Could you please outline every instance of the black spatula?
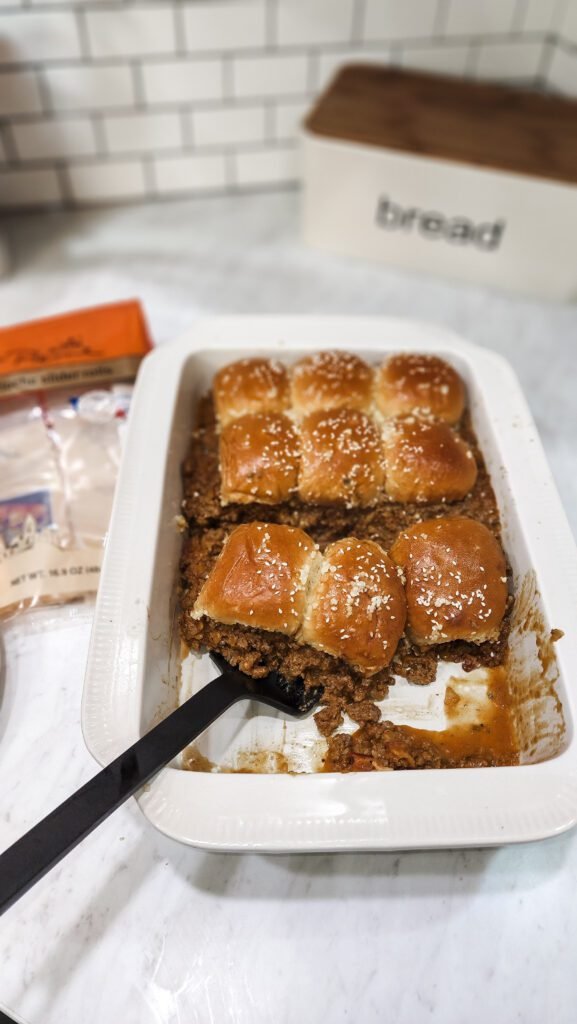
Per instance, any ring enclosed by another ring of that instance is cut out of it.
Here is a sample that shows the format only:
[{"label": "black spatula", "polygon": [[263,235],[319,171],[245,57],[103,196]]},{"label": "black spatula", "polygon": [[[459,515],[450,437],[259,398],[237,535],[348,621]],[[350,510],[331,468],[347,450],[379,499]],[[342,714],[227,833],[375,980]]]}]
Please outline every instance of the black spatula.
[{"label": "black spatula", "polygon": [[229,707],[241,700],[254,700],[297,717],[304,717],[312,711],[322,697],[322,687],[307,689],[302,681],[288,681],[275,672],[262,679],[254,679],[234,669],[219,655],[214,653],[210,656],[222,673],[167,717],[85,784],[0,855],[0,914],[4,912],[119,806],[165,766]]}]

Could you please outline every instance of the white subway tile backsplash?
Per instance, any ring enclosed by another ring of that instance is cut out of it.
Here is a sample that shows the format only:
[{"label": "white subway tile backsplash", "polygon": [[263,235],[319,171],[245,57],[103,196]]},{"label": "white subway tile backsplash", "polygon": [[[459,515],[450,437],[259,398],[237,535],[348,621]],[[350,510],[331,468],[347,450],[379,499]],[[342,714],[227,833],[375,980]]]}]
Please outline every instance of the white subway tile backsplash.
[{"label": "white subway tile backsplash", "polygon": [[93,124],[89,118],[62,118],[30,121],[12,126],[12,135],[18,156],[22,161],[43,160],[51,158],[79,157],[94,154],[96,147]]},{"label": "white subway tile backsplash", "polygon": [[46,69],[44,73],[48,91],[53,109],[60,111],[85,110],[95,110],[104,111],[119,107],[131,106],[135,99],[132,73],[128,66],[106,65],[85,65]]},{"label": "white subway tile backsplash", "polygon": [[309,67],[307,57],[302,55],[278,55],[247,57],[238,57],[233,59],[233,71],[234,93],[239,97],[245,97],[303,95],[307,92]]},{"label": "white subway tile backsplash", "polygon": [[236,182],[240,185],[261,185],[267,183],[284,183],[296,181],[299,175],[298,150],[296,146],[286,146],[247,152],[240,152],[235,155]]},{"label": "white subway tile backsplash", "polygon": [[172,150],[179,149],[183,143],[181,124],[179,115],[174,112],[152,113],[144,112],[131,114],[105,116],[103,120],[104,133],[107,147],[110,153],[150,153],[162,150]]},{"label": "white subway tile backsplash", "polygon": [[188,155],[166,158],[159,158],[154,161],[154,173],[157,191],[161,194],[169,194],[222,189],[226,184],[226,169],[224,155]]},{"label": "white subway tile backsplash", "polygon": [[348,64],[365,63],[382,65],[391,63],[391,48],[384,45],[374,45],[372,49],[362,48],[350,48],[321,54],[319,61],[319,74],[316,88],[324,88],[336,74],[341,67]]},{"label": "white subway tile backsplash", "polygon": [[255,49],[264,45],[266,40],[266,0],[260,0],[224,2],[220,0],[210,0],[210,2],[193,2],[184,5],[184,16],[187,48],[191,51],[234,51],[248,48]]},{"label": "white subway tile backsplash", "polygon": [[549,80],[551,85],[556,89],[568,96],[577,97],[577,53],[573,51],[567,51],[558,47],[554,51],[549,70]]},{"label": "white subway tile backsplash", "polygon": [[192,124],[192,135],[195,146],[222,146],[265,141],[265,108],[262,104],[251,106],[230,106],[225,108],[200,111],[195,111],[190,115]]},{"label": "white subway tile backsplash", "polygon": [[276,42],[281,46],[308,46],[329,43],[349,43],[352,35],[355,0],[281,0],[277,0],[277,31]]},{"label": "white subway tile backsplash", "polygon": [[28,62],[46,63],[53,60],[77,58],[80,54],[81,50],[76,18],[73,12],[59,11],[43,12],[23,11],[0,16],[0,65]]},{"label": "white subway tile backsplash", "polygon": [[493,33],[507,33],[514,27],[514,21],[517,0],[498,0],[498,2],[486,2],[486,0],[451,0],[449,10],[446,27],[446,34],[466,36],[473,35],[487,35]]},{"label": "white subway tile backsplash", "polygon": [[107,162],[101,160],[70,166],[68,174],[72,196],[77,203],[103,202],[143,197],[146,193],[146,185],[143,165],[136,161],[121,161]]},{"label": "white subway tile backsplash", "polygon": [[[0,120],[0,159],[7,198],[0,192],[0,205],[98,202],[226,188],[233,184],[254,185],[295,180],[297,131],[316,95],[345,63],[370,63],[499,80],[536,82],[546,73],[553,88],[577,96],[577,0],[0,0]],[[11,167],[15,158],[22,163],[22,170]],[[41,160],[45,167],[27,166]]]},{"label": "white subway tile backsplash", "polygon": [[433,35],[438,0],[366,0],[365,14],[363,30],[363,39],[368,40],[420,39]]},{"label": "white subway tile backsplash", "polygon": [[221,99],[223,94],[223,82],[222,63],[220,59],[190,59],[157,62],[145,64],[142,70],[145,98],[149,105]]},{"label": "white subway tile backsplash", "polygon": [[298,100],[296,101],[289,101],[276,104],[274,110],[274,134],[276,139],[284,141],[293,139],[299,134],[301,123],[312,106],[311,100]]},{"label": "white subway tile backsplash", "polygon": [[476,65],[476,76],[486,79],[528,81],[536,79],[539,72],[544,43],[517,42],[515,43],[488,43],[481,46]]},{"label": "white subway tile backsplash", "polygon": [[60,202],[62,198],[58,177],[54,169],[19,169],[17,170],[0,170],[0,207],[7,209],[11,208],[40,207]]},{"label": "white subway tile backsplash", "polygon": [[124,8],[117,10],[104,9],[100,10],[88,10],[85,15],[91,57],[100,58],[125,56],[130,57],[142,57],[167,54],[175,51],[176,41],[172,5],[167,3],[163,5]]},{"label": "white subway tile backsplash", "polygon": [[403,47],[400,63],[402,67],[442,74],[463,75],[466,71],[470,55],[470,47],[464,46],[409,47]]},{"label": "white subway tile backsplash", "polygon": [[25,71],[0,71],[0,118],[16,115],[41,112],[42,104],[37,75],[33,72]]}]

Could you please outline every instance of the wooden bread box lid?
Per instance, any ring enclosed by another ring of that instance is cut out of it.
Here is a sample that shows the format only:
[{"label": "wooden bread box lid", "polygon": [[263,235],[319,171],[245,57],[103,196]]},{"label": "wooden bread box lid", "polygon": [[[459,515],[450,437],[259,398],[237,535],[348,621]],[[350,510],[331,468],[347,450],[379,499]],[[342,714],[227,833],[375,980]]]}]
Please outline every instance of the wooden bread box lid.
[{"label": "wooden bread box lid", "polygon": [[305,122],[305,130],[328,139],[379,147],[400,152],[567,183],[577,183],[577,101],[502,85],[362,64],[347,66],[341,70],[318,101]]}]

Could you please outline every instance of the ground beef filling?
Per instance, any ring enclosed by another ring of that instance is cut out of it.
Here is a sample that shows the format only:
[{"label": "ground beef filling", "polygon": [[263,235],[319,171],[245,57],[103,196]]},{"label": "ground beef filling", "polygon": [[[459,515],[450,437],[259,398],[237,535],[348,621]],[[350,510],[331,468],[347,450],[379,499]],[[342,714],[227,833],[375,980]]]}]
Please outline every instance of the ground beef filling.
[{"label": "ground beef filling", "polygon": [[327,770],[336,772],[427,768],[444,767],[442,754],[436,746],[423,739],[415,741],[406,727],[396,726],[389,721],[368,723],[352,734],[337,734],[329,739],[328,750],[325,765]]},{"label": "ground beef filling", "polygon": [[339,733],[329,736],[327,753],[325,759],[325,770],[337,772],[385,770],[500,766],[518,764],[517,748],[512,741],[499,750],[492,741],[490,729],[481,724],[468,726],[469,735],[451,736],[452,742],[446,743],[447,734],[428,733],[406,726],[398,726],[389,721],[368,722],[352,734]]},{"label": "ground beef filling", "polygon": [[[380,721],[381,712],[374,702],[384,700],[395,673],[418,685],[434,682],[439,660],[460,663],[466,672],[479,667],[494,667],[503,663],[509,629],[509,613],[506,617],[498,640],[477,645],[460,641],[426,648],[415,647],[406,636],[402,639],[390,668],[366,679],[346,662],[302,644],[283,634],[190,617],[191,610],[231,528],[241,522],[256,521],[284,523],[305,529],[323,549],[328,543],[348,535],[374,540],[388,550],[400,531],[416,521],[442,515],[467,515],[484,523],[499,537],[500,523],[495,495],[467,413],[459,431],[474,451],[479,473],[473,491],[463,500],[448,505],[395,504],[385,497],[376,507],[361,509],[304,505],[297,500],[274,506],[258,504],[221,506],[218,440],[212,406],[205,398],[183,469],[183,512],[188,528],[182,551],[180,591],[182,640],[191,651],[217,650],[233,665],[252,676],[261,677],[276,669],[288,678],[302,677],[306,685],[324,687],[323,705],[314,717],[319,732],[329,740],[325,768],[334,771],[378,770],[442,767],[497,763],[490,754],[460,760],[412,729]],[[343,725],[345,715],[360,727],[352,735],[335,732]]]}]

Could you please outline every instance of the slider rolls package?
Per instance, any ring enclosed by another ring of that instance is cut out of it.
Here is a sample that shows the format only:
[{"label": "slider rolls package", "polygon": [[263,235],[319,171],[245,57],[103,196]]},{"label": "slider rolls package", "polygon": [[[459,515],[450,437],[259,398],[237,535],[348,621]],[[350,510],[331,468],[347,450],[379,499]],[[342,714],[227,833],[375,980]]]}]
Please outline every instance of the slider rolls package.
[{"label": "slider rolls package", "polygon": [[139,363],[151,346],[141,307],[136,301],[74,312],[0,330],[0,617],[5,617],[30,606],[61,603],[80,598],[97,590],[104,540],[107,531],[132,386]]}]

